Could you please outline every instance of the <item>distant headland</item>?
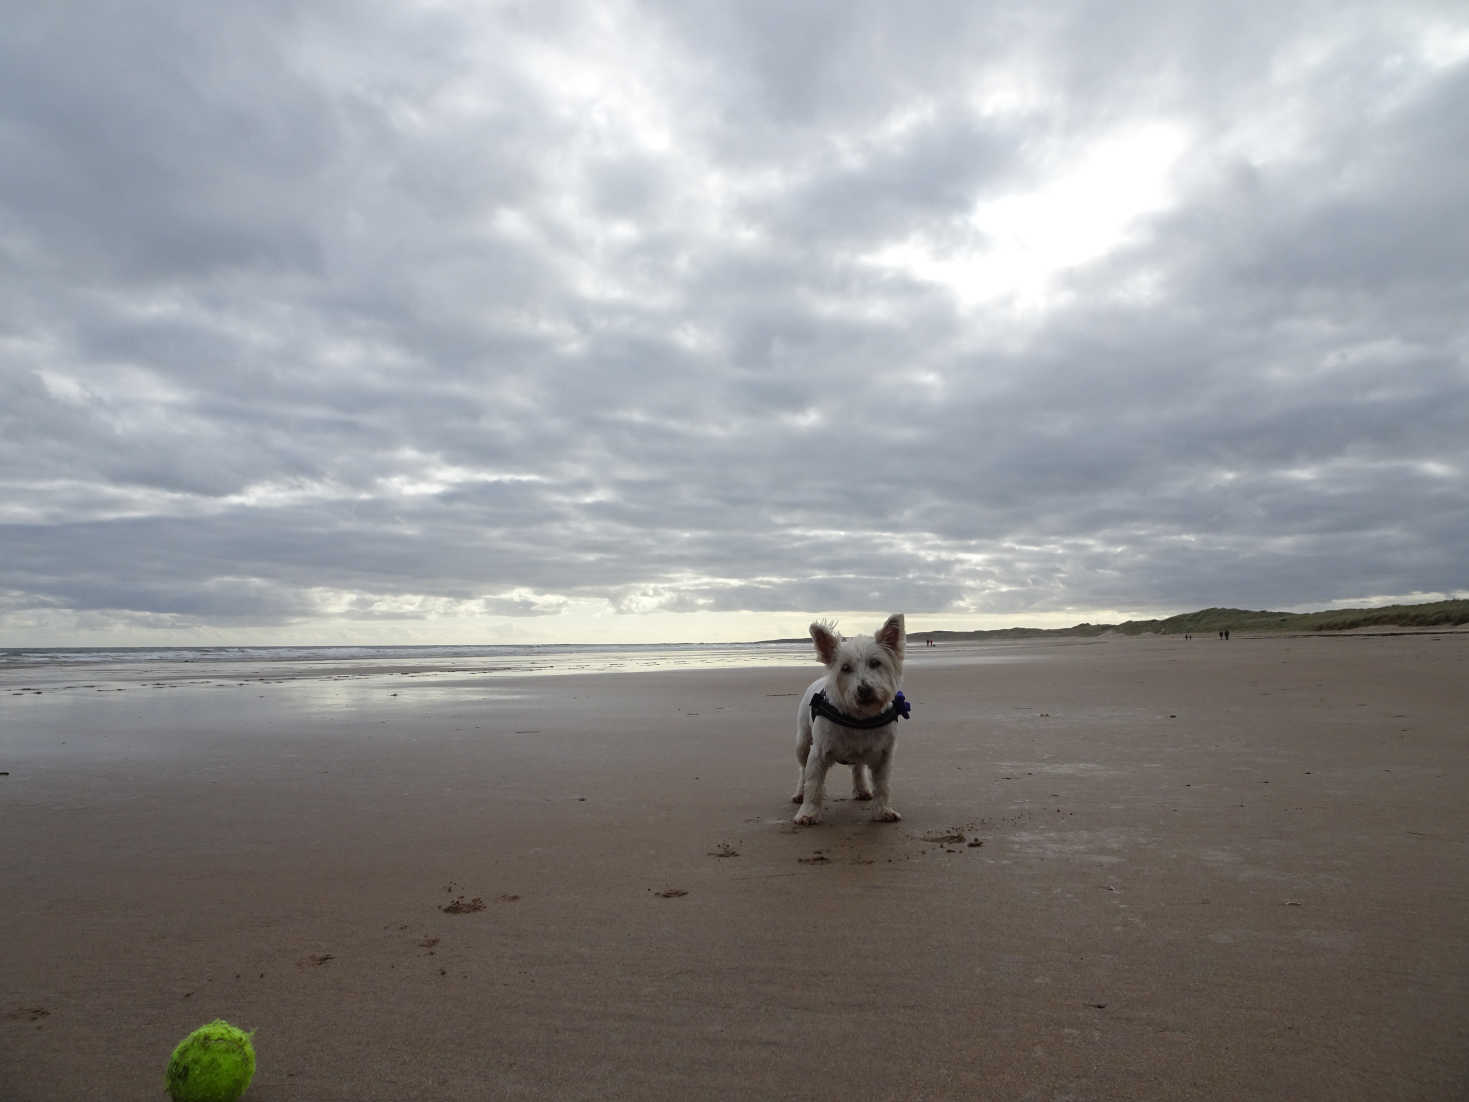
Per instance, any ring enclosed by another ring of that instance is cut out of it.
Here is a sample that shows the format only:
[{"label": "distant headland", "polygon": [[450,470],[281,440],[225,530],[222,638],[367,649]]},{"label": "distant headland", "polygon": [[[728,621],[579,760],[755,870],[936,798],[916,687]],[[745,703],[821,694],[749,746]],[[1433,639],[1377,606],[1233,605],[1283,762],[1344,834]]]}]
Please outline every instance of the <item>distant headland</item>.
[{"label": "distant headland", "polygon": [[[1047,637],[1093,637],[1111,633],[1127,635],[1162,634],[1216,634],[1223,631],[1254,633],[1317,633],[1340,632],[1369,628],[1444,629],[1469,625],[1469,598],[1427,603],[1298,613],[1213,607],[1160,619],[1132,620],[1117,624],[1080,623],[1072,627],[1052,629],[1017,627],[1001,629],[964,631],[942,630],[909,632],[908,641],[958,642]],[[767,642],[799,642],[803,639],[767,640]]]}]

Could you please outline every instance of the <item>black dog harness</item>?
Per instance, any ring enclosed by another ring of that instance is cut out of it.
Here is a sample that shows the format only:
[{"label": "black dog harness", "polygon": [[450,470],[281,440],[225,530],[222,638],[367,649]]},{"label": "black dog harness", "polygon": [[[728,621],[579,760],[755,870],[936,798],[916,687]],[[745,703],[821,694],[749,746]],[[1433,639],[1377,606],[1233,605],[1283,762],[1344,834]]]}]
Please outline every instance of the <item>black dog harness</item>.
[{"label": "black dog harness", "polygon": [[873,729],[884,726],[899,718],[910,719],[911,705],[900,690],[896,695],[891,705],[878,715],[868,718],[858,718],[850,716],[836,709],[827,699],[824,691],[819,691],[811,697],[810,706],[813,718],[820,716],[845,727],[857,729]]}]

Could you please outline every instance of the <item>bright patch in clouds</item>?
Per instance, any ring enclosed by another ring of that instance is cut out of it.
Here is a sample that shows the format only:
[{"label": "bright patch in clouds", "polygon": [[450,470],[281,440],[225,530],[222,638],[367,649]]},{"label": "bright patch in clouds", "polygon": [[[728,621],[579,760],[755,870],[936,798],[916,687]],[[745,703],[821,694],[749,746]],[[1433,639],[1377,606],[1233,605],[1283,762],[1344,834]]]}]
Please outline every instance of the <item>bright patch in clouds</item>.
[{"label": "bright patch in clouds", "polygon": [[1099,258],[1126,241],[1138,218],[1166,209],[1173,196],[1169,175],[1190,142],[1185,128],[1174,124],[1154,123],[1128,128],[1095,141],[1073,156],[1056,153],[1042,165],[1042,181],[1034,190],[1018,191],[978,202],[967,220],[969,233],[952,242],[924,236],[880,249],[866,258],[870,264],[897,269],[947,288],[967,307],[1004,301],[1022,310],[1044,308],[1052,299],[1058,278],[1068,270]]}]

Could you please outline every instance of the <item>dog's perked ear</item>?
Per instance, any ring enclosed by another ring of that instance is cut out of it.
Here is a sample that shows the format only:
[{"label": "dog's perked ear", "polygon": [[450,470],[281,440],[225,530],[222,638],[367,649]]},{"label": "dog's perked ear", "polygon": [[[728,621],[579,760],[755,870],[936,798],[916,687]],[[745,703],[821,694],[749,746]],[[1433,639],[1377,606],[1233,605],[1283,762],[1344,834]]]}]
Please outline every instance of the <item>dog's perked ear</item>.
[{"label": "dog's perked ear", "polygon": [[831,621],[818,621],[811,624],[809,630],[815,646],[819,660],[825,665],[830,666],[834,660],[841,641],[840,637],[835,630],[835,623]]},{"label": "dog's perked ear", "polygon": [[889,616],[882,626],[874,635],[876,641],[889,649],[901,660],[904,656],[906,641],[905,616],[901,613],[896,613]]}]

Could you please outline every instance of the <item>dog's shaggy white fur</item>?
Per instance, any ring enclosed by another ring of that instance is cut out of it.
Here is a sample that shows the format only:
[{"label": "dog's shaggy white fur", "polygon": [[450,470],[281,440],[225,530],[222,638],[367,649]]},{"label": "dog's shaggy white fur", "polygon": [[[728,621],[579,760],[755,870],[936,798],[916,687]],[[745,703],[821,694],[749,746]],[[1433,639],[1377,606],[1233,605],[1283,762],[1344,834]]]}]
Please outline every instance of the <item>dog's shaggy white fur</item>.
[{"label": "dog's shaggy white fur", "polygon": [[[793,822],[806,826],[820,821],[826,773],[834,763],[851,766],[854,798],[876,801],[875,820],[898,821],[901,817],[891,804],[889,778],[898,720],[870,729],[849,728],[812,712],[811,701],[816,693],[823,690],[829,703],[839,711],[858,720],[878,716],[891,706],[900,688],[906,643],[904,615],[892,614],[872,637],[841,638],[830,623],[817,622],[809,627],[818,655],[828,672],[805,690],[797,714],[797,756],[801,769],[792,802],[800,804]],[[870,771],[871,786],[864,771]]]}]

